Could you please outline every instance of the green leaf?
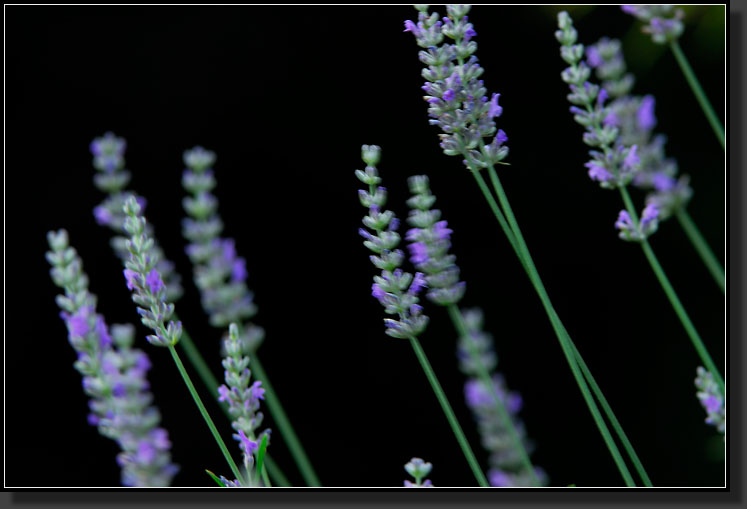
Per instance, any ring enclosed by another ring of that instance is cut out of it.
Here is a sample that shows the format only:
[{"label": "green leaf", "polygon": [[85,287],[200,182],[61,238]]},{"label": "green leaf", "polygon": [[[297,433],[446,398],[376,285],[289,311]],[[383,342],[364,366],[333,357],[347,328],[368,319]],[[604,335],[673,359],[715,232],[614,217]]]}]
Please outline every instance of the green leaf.
[{"label": "green leaf", "polygon": [[226,487],[220,480],[216,475],[209,470],[205,469],[207,470],[205,470],[212,479],[221,487]]}]

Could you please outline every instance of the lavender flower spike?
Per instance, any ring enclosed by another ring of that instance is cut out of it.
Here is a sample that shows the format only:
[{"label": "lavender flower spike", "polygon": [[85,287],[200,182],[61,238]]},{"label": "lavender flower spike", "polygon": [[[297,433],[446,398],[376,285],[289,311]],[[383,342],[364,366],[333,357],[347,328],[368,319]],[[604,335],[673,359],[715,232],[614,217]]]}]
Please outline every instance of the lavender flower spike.
[{"label": "lavender flower spike", "polygon": [[685,207],[694,193],[689,185],[689,175],[677,177],[678,169],[677,161],[666,157],[665,150],[666,136],[660,134],[654,135],[653,130],[656,125],[655,109],[655,98],[650,95],[642,97],[628,94],[635,78],[627,72],[620,40],[603,38],[596,44],[587,48],[587,57],[590,53],[596,55],[595,71],[598,78],[604,80],[603,85],[613,99],[609,106],[611,112],[605,119],[605,123],[610,123],[619,128],[619,144],[627,146],[637,145],[640,162],[640,170],[636,174],[632,182],[636,187],[651,191],[646,197],[646,203],[655,205],[659,212],[659,219],[664,220]]},{"label": "lavender flower spike", "polygon": [[404,467],[408,474],[412,476],[415,480],[414,483],[408,480],[404,480],[404,487],[433,487],[432,481],[424,479],[430,472],[432,469],[432,464],[418,458],[413,457]]},{"label": "lavender flower spike", "polygon": [[440,210],[431,208],[436,199],[430,191],[428,176],[412,176],[408,182],[413,196],[407,201],[411,209],[408,221],[414,228],[408,230],[406,238],[410,243],[408,247],[411,254],[411,261],[418,269],[426,274],[425,280],[428,287],[427,298],[440,305],[456,304],[465,293],[465,283],[459,280],[459,269],[455,262],[456,257],[448,252],[451,245],[450,238],[452,231],[444,220],[439,220],[441,216]]},{"label": "lavender flower spike", "polygon": [[695,380],[696,389],[699,389],[696,395],[707,414],[705,421],[707,424],[715,426],[720,433],[725,434],[725,428],[726,424],[725,417],[725,402],[718,385],[714,379],[713,375],[700,365],[697,369],[697,376]]},{"label": "lavender flower spike", "polygon": [[386,189],[377,185],[381,182],[376,166],[380,158],[380,148],[376,146],[362,145],[362,158],[367,165],[364,171],[356,170],[356,175],[364,184],[368,184],[369,191],[359,190],[359,197],[362,204],[369,209],[368,215],[363,218],[364,225],[375,232],[375,235],[364,229],[358,230],[365,240],[364,245],[375,254],[370,257],[373,264],[382,271],[380,276],[375,276],[371,294],[383,305],[387,314],[396,315],[398,319],[384,319],[387,334],[396,338],[406,338],[415,337],[423,332],[428,322],[428,317],[422,313],[422,308],[419,304],[418,294],[426,284],[423,274],[419,272],[414,276],[399,269],[405,255],[397,248],[400,238],[396,231],[399,222],[391,211],[381,211],[386,201]]},{"label": "lavender flower spike", "polygon": [[146,336],[149,342],[157,346],[173,346],[177,344],[181,336],[182,328],[181,322],[168,321],[174,312],[174,304],[166,302],[166,287],[160,274],[156,268],[159,258],[153,250],[154,241],[147,233],[145,219],[142,215],[142,210],[136,199],[130,196],[124,204],[123,211],[127,216],[124,227],[131,236],[126,245],[130,255],[130,259],[126,261],[124,273],[128,288],[133,292],[132,300],[137,304],[142,323],[154,331],[155,335]]},{"label": "lavender flower spike", "polygon": [[682,20],[684,17],[684,11],[671,5],[622,5],[621,9],[625,12],[635,17],[646,24],[642,29],[643,32],[651,35],[652,39],[655,43],[662,44],[677,40],[682,34],[684,30],[684,26]]},{"label": "lavender flower spike", "polygon": [[257,312],[252,293],[247,286],[246,259],[237,256],[234,239],[218,237],[224,226],[217,212],[218,200],[211,192],[216,184],[212,169],[215,159],[215,153],[198,146],[184,152],[184,162],[187,167],[183,172],[182,185],[191,194],[183,199],[183,206],[189,217],[183,220],[183,235],[190,242],[186,250],[194,268],[194,280],[200,292],[203,307],[210,317],[210,323],[215,327],[223,328],[232,323],[242,324],[240,339],[244,353],[253,353],[264,339],[264,330],[249,321]]},{"label": "lavender flower spike", "polygon": [[83,376],[83,387],[90,399],[88,422],[98,427],[101,434],[117,442],[122,450],[116,458],[122,469],[122,485],[143,487],[168,486],[179,468],[171,462],[168,432],[159,426],[160,416],[156,407],[150,405],[152,399],[146,374],[151,365],[145,352],[133,348],[134,328],[130,325],[114,325],[110,331],[101,315],[95,314],[96,298],[88,290],[88,279],[82,269],[82,262],[73,248],[69,247],[67,232],[61,230],[47,234],[51,250],[46,257],[53,266],[51,273],[54,283],[65,290],[65,295],[58,295],[57,301],[69,331],[69,341],[79,356],[74,366]]},{"label": "lavender flower spike", "polygon": [[[111,240],[111,244],[117,256],[124,262],[130,257],[126,247],[127,233],[124,228],[125,216],[122,211],[125,202],[129,196],[135,196],[142,209],[145,207],[145,199],[131,192],[126,190],[131,178],[131,173],[124,169],[125,163],[124,155],[126,147],[126,141],[109,132],[102,137],[94,139],[89,147],[94,157],[93,164],[97,171],[94,177],[94,183],[99,190],[107,194],[107,198],[94,209],[94,216],[98,224],[109,227],[116,235]],[[174,264],[166,259],[162,250],[154,239],[154,244],[152,248],[159,260],[157,268],[167,286],[166,299],[170,302],[174,302],[180,298],[183,292],[179,275],[174,269]],[[154,237],[152,229],[148,224],[146,232],[150,237]]]},{"label": "lavender flower spike", "polygon": [[[483,312],[478,308],[461,311],[469,336],[459,338],[458,355],[460,362],[460,370],[469,376],[465,384],[465,400],[477,422],[483,446],[490,454],[490,468],[488,478],[492,486],[501,487],[511,487],[532,486],[536,484],[528,470],[524,467],[521,457],[514,446],[508,430],[496,407],[495,398],[497,394],[508,413],[515,430],[528,453],[531,453],[532,445],[527,439],[525,429],[518,416],[522,403],[521,396],[517,393],[507,391],[503,376],[497,372],[492,375],[492,388],[479,378],[480,365],[493,372],[497,363],[492,336],[482,331]],[[541,468],[535,466],[534,473],[539,486],[547,486],[547,476]]]},{"label": "lavender flower spike", "polygon": [[[232,427],[239,433],[232,435],[240,444],[245,468],[247,472],[251,472],[255,463],[254,456],[264,435],[268,435],[269,440],[270,429],[265,429],[258,435],[256,431],[263,419],[263,414],[259,412],[260,400],[264,400],[264,391],[259,380],[250,385],[251,373],[248,367],[250,363],[249,357],[242,354],[242,346],[240,342],[238,325],[231,323],[229,329],[229,337],[224,340],[224,348],[226,355],[222,363],[225,370],[225,384],[218,387],[219,400],[227,406],[230,414],[233,418]],[[260,479],[254,479],[249,475],[250,482],[257,486]]]},{"label": "lavender flower spike", "polygon": [[[418,6],[419,14],[417,25],[412,21],[406,21],[407,31],[414,33],[418,45],[425,49],[419,52],[419,59],[427,66],[421,74],[427,80],[423,88],[427,94],[424,98],[429,104],[430,123],[439,127],[443,132],[440,136],[442,149],[446,155],[459,155],[464,157],[464,164],[474,172],[500,162],[508,155],[508,147],[504,146],[507,137],[501,129],[496,132],[496,125],[493,119],[501,115],[502,109],[498,104],[499,94],[493,94],[489,100],[483,81],[478,79],[484,73],[474,53],[478,44],[472,39],[477,35],[466,15],[471,7],[449,5],[442,24],[437,13],[428,15],[426,6]],[[455,42],[442,44],[445,37]],[[492,137],[492,141],[486,144],[483,139]]]}]

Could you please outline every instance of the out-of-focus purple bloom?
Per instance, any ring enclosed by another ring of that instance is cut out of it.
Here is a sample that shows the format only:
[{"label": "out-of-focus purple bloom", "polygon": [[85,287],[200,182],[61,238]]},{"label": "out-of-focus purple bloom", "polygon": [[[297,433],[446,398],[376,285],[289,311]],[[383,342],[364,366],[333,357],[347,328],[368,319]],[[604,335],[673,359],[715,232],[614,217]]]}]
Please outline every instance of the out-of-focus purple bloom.
[{"label": "out-of-focus purple bloom", "polygon": [[[491,470],[488,475],[491,486],[504,486],[491,478],[490,472],[497,471],[503,473],[511,479],[511,486],[530,486],[534,483],[531,473],[526,470],[503,419],[499,405],[503,406],[508,414],[515,430],[528,452],[531,452],[529,443],[526,438],[526,433],[518,415],[523,405],[523,401],[519,393],[507,391],[503,375],[495,371],[497,362],[492,335],[483,331],[483,313],[479,308],[461,311],[468,334],[459,338],[457,354],[461,371],[468,375],[464,388],[465,401],[476,419],[484,448],[490,453]],[[535,475],[541,486],[547,483],[546,475],[541,469],[535,468]],[[487,372],[492,377],[490,386],[481,377],[483,372]]]},{"label": "out-of-focus purple bloom", "polygon": [[414,227],[407,232],[408,247],[411,255],[410,259],[417,269],[425,274],[425,280],[429,289],[427,295],[428,299],[443,306],[458,302],[464,294],[465,288],[464,282],[459,281],[459,269],[455,262],[455,256],[448,253],[451,244],[450,237],[453,232],[445,220],[440,220],[440,210],[431,209],[435,199],[430,190],[428,176],[412,176],[408,181],[412,195],[408,202],[411,210],[407,221]]},{"label": "out-of-focus purple bloom", "polygon": [[706,411],[707,415],[705,422],[710,425],[715,426],[720,433],[725,434],[725,427],[726,423],[725,416],[725,401],[720,389],[714,378],[713,374],[700,365],[697,369],[697,376],[695,380],[695,385],[698,390],[696,395],[701,404]]},{"label": "out-of-focus purple bloom", "polygon": [[664,44],[675,40],[680,37],[684,30],[684,24],[681,22],[684,17],[684,11],[671,5],[624,5],[621,7],[624,12],[633,16],[647,24],[643,26],[642,31],[651,35],[654,42],[660,44]]},{"label": "out-of-focus purple bloom", "polygon": [[185,250],[193,265],[195,283],[200,291],[202,306],[210,317],[210,322],[214,327],[225,328],[231,323],[241,324],[243,351],[248,354],[256,350],[264,337],[264,330],[249,321],[257,312],[252,293],[247,286],[248,273],[245,258],[238,256],[235,239],[219,237],[224,227],[217,211],[218,200],[211,192],[216,183],[211,167],[215,160],[215,153],[198,146],[184,152],[184,162],[187,167],[183,172],[182,185],[189,194],[182,202],[188,217],[184,219],[182,233],[190,243]]},{"label": "out-of-focus purple bloom", "polygon": [[101,434],[116,441],[122,450],[116,461],[122,468],[122,484],[128,486],[168,486],[179,468],[171,462],[167,432],[158,426],[160,418],[156,408],[149,405],[152,400],[146,375],[150,364],[145,353],[131,348],[134,337],[134,327],[115,325],[110,333],[103,316],[96,314],[94,296],[88,292],[86,275],[82,271],[82,263],[74,249],[68,246],[67,234],[63,231],[49,233],[48,238],[52,250],[46,255],[53,267],[51,274],[56,285],[65,289],[65,296],[57,299],[63,310],[62,315],[68,326],[71,344],[77,352],[75,367],[83,376],[83,388],[90,398],[87,420],[90,425],[97,426]]},{"label": "out-of-focus purple bloom", "polygon": [[656,118],[654,114],[655,100],[653,96],[647,95],[642,99],[641,104],[637,112],[637,120],[639,129],[650,130],[656,125]]}]

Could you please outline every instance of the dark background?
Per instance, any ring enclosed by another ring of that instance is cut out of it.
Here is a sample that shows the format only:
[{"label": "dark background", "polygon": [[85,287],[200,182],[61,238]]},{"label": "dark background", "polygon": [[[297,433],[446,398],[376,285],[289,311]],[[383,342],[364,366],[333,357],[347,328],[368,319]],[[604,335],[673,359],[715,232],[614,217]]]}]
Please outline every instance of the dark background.
[{"label": "dark background", "polygon": [[[104,229],[96,224],[90,210],[104,198],[93,186],[89,141],[109,130],[128,139],[127,166],[134,174],[131,187],[148,199],[147,215],[167,253],[184,277],[186,292],[176,310],[218,376],[220,332],[206,324],[180,232],[182,151],[199,143],[217,152],[219,212],[247,263],[259,311],[255,321],[268,331],[259,355],[324,485],[329,486],[402,486],[403,464],[416,455],[435,464],[430,478],[439,486],[473,486],[475,481],[408,343],[385,336],[380,305],[369,295],[374,268],[357,232],[364,211],[357,198],[361,143],[383,146],[380,172],[390,192],[388,207],[404,218],[408,175],[427,173],[444,215],[453,229],[453,249],[469,288],[463,306],[482,306],[509,386],[524,396],[523,421],[537,448],[532,461],[546,470],[553,486],[619,486],[623,482],[587,410],[539,301],[469,173],[457,158],[441,154],[436,129],[428,125],[416,44],[402,22],[417,15],[412,7],[6,7],[6,228],[6,469],[6,486],[117,486],[116,445],[86,424],[86,401],[54,297],[59,292],[48,277],[46,231],[65,227],[80,254],[107,322],[139,321]],[[587,179],[582,131],[569,114],[555,30],[557,7],[474,7],[471,14],[488,91],[500,93],[504,112],[497,123],[509,136],[511,166],[500,168],[502,181],[555,307],[611,403],[656,486],[722,486],[724,476],[720,437],[706,424],[692,384],[699,359],[639,248],[618,239],[613,225],[621,206],[618,196]],[[638,79],[633,93],[656,95],[658,129],[669,136],[667,151],[692,178],[695,194],[688,210],[722,261],[725,242],[725,156],[671,55],[638,31],[641,25],[615,7],[576,7],[571,9],[582,43],[591,44],[604,35],[623,39],[628,66]],[[147,344],[140,324],[139,343],[155,363],[149,377],[181,470],[175,486],[211,486],[204,469],[230,473],[166,351]],[[652,237],[653,247],[714,359],[723,371],[725,310],[723,297],[674,219]],[[687,27],[681,43],[717,112],[724,112],[724,7],[687,7]],[[455,334],[444,310],[427,305],[432,324],[420,339],[481,463],[487,460],[462,397],[463,377],[455,367]],[[275,430],[271,453],[296,486],[302,481],[269,414],[265,423]],[[232,451],[238,451],[217,405],[206,402]]]}]

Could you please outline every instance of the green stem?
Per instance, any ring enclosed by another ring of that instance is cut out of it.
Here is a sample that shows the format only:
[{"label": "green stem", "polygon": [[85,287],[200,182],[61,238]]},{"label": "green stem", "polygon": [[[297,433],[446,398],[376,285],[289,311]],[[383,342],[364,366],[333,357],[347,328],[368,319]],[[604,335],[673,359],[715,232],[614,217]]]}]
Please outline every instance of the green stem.
[{"label": "green stem", "polygon": [[[558,316],[553,307],[532,259],[508,200],[492,164],[488,168],[490,178],[515,239],[519,257],[524,259],[523,264],[537,292],[559,340],[563,352],[595,422],[627,486],[635,486],[633,479],[607,427],[591,394],[584,378],[579,369],[576,358],[571,349],[572,341],[562,325]],[[484,152],[484,144],[481,139],[480,146]]]},{"label": "green stem", "polygon": [[285,440],[292,455],[297,464],[302,475],[306,483],[310,486],[322,486],[286,414],[278,398],[258,357],[255,353],[251,360],[251,367],[255,374],[255,379],[262,380],[262,385],[265,390],[265,400],[279,430]]},{"label": "green stem", "polygon": [[723,268],[705,240],[690,216],[684,208],[679,208],[675,215],[683,229],[723,293],[725,293],[725,274]]},{"label": "green stem", "polygon": [[481,487],[489,487],[487,480],[477,461],[467,440],[461,428],[441,386],[417,338],[413,336],[409,336],[410,342],[433,390],[443,410],[461,448],[478,482]]},{"label": "green stem", "polygon": [[[561,333],[565,335],[569,344],[572,347],[574,356],[582,371],[584,376],[598,400],[599,400],[606,415],[616,433],[623,444],[636,469],[641,477],[646,486],[650,486],[651,482],[636,453],[632,445],[629,441],[600,388],[597,384],[578,350],[560,320],[559,324],[562,328]],[[505,220],[492,195],[485,185],[484,179],[479,173],[473,172],[483,193],[490,204],[492,209],[502,227],[506,224]],[[513,232],[506,226],[504,230],[524,270],[529,274],[529,269],[524,259],[521,255],[516,245],[516,241],[513,236]]]},{"label": "green stem", "polygon": [[[187,329],[183,329],[181,338],[178,344],[181,346],[192,366],[197,372],[204,385],[217,401],[219,384],[186,330]],[[268,453],[265,457],[266,470],[279,486],[292,486],[287,478],[276,463],[271,458]],[[226,406],[218,402],[221,409],[230,422],[233,419]],[[172,319],[175,321],[180,321],[175,312]]]},{"label": "green stem", "polygon": [[168,348],[186,385],[202,416],[209,428],[220,449],[229,465],[236,479],[243,480],[240,470],[238,469],[207,411],[204,406],[191,380],[178,355],[174,346],[169,346]]},{"label": "green stem", "polygon": [[[477,367],[479,376],[486,389],[492,390],[493,398],[497,410],[520,458],[526,471],[531,478],[532,486],[540,486],[540,482],[536,476],[535,470],[531,462],[527,451],[523,444],[507,411],[503,400],[498,393],[497,389],[487,370],[481,361],[475,350],[474,345],[468,340],[464,341],[470,351],[470,355],[477,360]],[[461,312],[455,304],[449,304],[447,309],[454,325],[459,335],[464,338],[469,338],[469,332],[463,318]]]},{"label": "green stem", "polygon": [[709,122],[723,149],[725,150],[725,133],[724,128],[704,92],[687,59],[677,41],[675,40],[670,42],[670,47],[687,81]]},{"label": "green stem", "polygon": [[574,344],[570,342],[574,355],[582,371],[594,394],[601,404],[604,411],[613,428],[621,441],[643,482],[646,487],[651,487],[653,486],[631,443],[627,437],[615,415],[583,359]]},{"label": "green stem", "polygon": [[[725,394],[725,389],[724,380],[704,345],[700,336],[695,328],[653,251],[647,239],[644,239],[640,244],[654,272],[670,302],[681,322],[700,357],[706,367],[713,375],[720,387],[722,395]],[[630,196],[626,188],[620,187],[619,189],[627,210],[636,225],[640,224]]]}]

